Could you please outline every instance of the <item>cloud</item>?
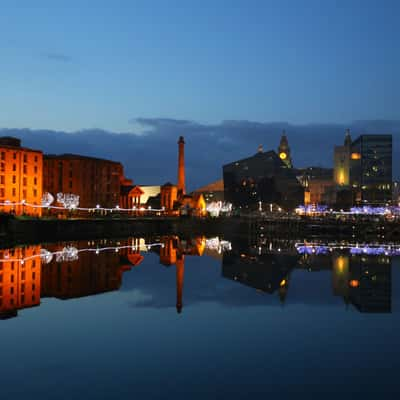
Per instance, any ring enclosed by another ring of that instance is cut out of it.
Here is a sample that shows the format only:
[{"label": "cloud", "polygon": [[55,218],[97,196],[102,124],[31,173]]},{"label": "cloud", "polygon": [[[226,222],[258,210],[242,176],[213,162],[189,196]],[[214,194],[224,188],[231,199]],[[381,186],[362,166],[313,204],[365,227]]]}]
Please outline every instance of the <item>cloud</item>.
[{"label": "cloud", "polygon": [[72,61],[71,57],[67,55],[61,53],[49,52],[42,55],[46,58],[53,61],[62,62],[67,63]]},{"label": "cloud", "polygon": [[176,182],[177,166],[177,138],[183,134],[186,142],[186,176],[189,189],[194,189],[208,183],[221,178],[223,164],[254,154],[259,144],[263,145],[264,150],[277,149],[282,129],[286,130],[295,166],[320,166],[333,167],[333,147],[343,142],[345,129],[350,127],[353,139],[363,133],[391,133],[393,137],[393,175],[396,180],[400,178],[400,121],[378,120],[355,121],[349,124],[320,124],[298,125],[282,122],[226,121],[216,124],[207,124],[186,120],[163,118],[135,118],[130,121],[135,125],[139,125],[138,131],[128,132],[111,132],[99,129],[83,130],[71,133],[60,131],[21,129],[0,129],[0,135],[10,135],[22,138],[24,146],[42,149],[45,153],[60,153],[71,152],[121,161],[125,167],[126,174],[139,184],[162,184],[168,181]]}]

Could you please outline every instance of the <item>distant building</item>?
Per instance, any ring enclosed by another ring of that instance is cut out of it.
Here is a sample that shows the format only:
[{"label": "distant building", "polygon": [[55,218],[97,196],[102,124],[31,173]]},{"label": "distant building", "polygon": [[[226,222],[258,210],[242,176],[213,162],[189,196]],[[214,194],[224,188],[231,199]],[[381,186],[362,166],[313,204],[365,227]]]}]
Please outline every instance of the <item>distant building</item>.
[{"label": "distant building", "polygon": [[[29,149],[21,146],[21,142],[19,139],[10,137],[2,137],[0,140],[0,211],[14,213],[17,215],[26,214],[36,216],[41,216],[42,181],[43,167],[43,155],[41,151]],[[7,201],[11,203],[21,203],[24,199],[28,206],[21,205],[13,206],[12,204],[8,205],[2,205]],[[35,208],[28,205],[28,204],[39,206]]]},{"label": "distant building", "polygon": [[254,155],[244,159],[233,162],[223,166],[224,196],[224,200],[233,204],[233,207],[247,209],[260,209],[260,206],[266,208],[267,204],[275,204],[286,209],[292,209],[304,202],[304,190],[297,178],[295,170],[289,167],[275,151],[271,151],[265,152],[259,151]]},{"label": "distant building", "polygon": [[351,144],[350,169],[350,180],[355,197],[356,204],[382,205],[391,202],[392,198],[392,135],[361,135]]},{"label": "distant building", "polygon": [[396,181],[394,183],[393,181],[392,194],[392,200],[394,205],[400,205],[400,182]]},{"label": "distant building", "polygon": [[342,146],[335,146],[334,151],[334,176],[333,178],[336,185],[341,186],[346,186],[350,185],[350,169],[351,147],[352,143],[349,129],[346,132],[344,143]]},{"label": "distant building", "polygon": [[209,184],[200,188],[196,189],[193,193],[199,194],[203,195],[206,202],[207,203],[209,203],[217,201],[224,201],[224,184],[222,179],[215,182]]},{"label": "distant building", "polygon": [[334,180],[336,188],[337,205],[349,207],[356,204],[361,205],[383,205],[391,202],[392,198],[392,135],[362,135],[352,142],[350,133],[347,129],[343,146],[336,146],[334,152]]},{"label": "distant building", "polygon": [[296,173],[297,177],[305,189],[304,204],[331,204],[335,202],[334,190],[333,171],[331,168],[315,167],[308,167],[306,168],[296,169]]},{"label": "distant building", "polygon": [[121,186],[125,185],[130,186],[132,182],[125,179],[122,164],[118,162],[97,158],[71,154],[64,154],[60,155],[44,155],[43,180],[43,191],[51,193],[56,198],[56,193],[72,193],[80,196],[79,206],[89,208],[99,206],[104,207],[113,208],[120,204]]}]

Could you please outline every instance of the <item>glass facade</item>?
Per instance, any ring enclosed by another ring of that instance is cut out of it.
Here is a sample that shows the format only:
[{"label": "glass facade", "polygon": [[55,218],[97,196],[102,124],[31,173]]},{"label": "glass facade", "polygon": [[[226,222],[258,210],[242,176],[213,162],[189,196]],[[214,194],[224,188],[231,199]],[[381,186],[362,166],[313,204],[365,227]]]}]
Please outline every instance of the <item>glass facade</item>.
[{"label": "glass facade", "polygon": [[355,195],[355,202],[361,204],[381,205],[390,202],[392,198],[392,135],[362,135],[352,143],[350,159],[350,179]]}]

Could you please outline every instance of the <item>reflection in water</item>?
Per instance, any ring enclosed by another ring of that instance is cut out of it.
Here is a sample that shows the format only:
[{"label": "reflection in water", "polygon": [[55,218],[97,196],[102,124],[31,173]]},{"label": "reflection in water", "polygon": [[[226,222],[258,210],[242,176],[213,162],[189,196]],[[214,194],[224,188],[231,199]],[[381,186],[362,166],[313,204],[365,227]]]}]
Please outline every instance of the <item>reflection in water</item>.
[{"label": "reflection in water", "polygon": [[364,247],[344,245],[299,244],[264,240],[254,243],[239,241],[230,242],[214,238],[208,239],[200,237],[185,241],[176,236],[160,237],[155,241],[136,238],[119,241],[108,240],[62,244],[36,245],[0,250],[0,318],[4,319],[17,316],[17,310],[40,305],[40,298],[52,297],[64,300],[103,293],[120,289],[124,273],[141,264],[147,251],[159,255],[160,264],[169,267],[174,266],[176,277],[176,311],[181,314],[183,307],[183,292],[185,269],[185,260],[189,257],[210,256],[222,261],[222,277],[253,288],[260,292],[278,296],[282,305],[290,294],[290,284],[294,270],[320,271],[329,269],[332,274],[332,287],[333,295],[342,297],[346,305],[352,304],[359,312],[391,312],[391,256],[399,254],[398,248],[391,246],[374,246]]}]

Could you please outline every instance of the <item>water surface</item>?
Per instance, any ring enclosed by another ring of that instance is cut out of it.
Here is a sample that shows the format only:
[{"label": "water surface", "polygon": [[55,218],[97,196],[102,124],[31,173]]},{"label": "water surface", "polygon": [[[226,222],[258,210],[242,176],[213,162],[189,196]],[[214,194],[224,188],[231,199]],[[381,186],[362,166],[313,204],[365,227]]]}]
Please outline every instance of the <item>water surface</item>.
[{"label": "water surface", "polygon": [[400,329],[400,287],[399,258],[393,248],[366,248],[362,246],[296,246],[291,242],[234,240],[229,243],[215,239],[195,238],[186,241],[175,236],[149,239],[109,240],[36,245],[0,250],[0,290],[1,390],[5,399],[39,398],[43,399],[178,398],[243,398],[273,394],[285,398],[336,397],[349,398],[391,398],[399,391],[398,374],[400,367],[398,344]]}]

